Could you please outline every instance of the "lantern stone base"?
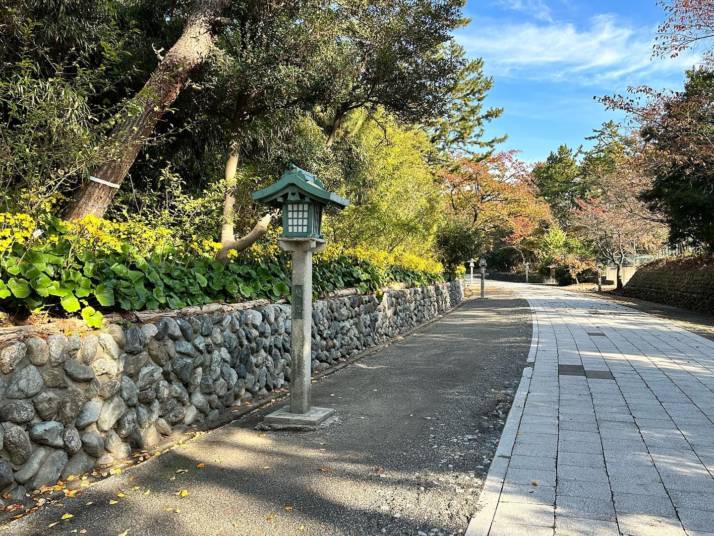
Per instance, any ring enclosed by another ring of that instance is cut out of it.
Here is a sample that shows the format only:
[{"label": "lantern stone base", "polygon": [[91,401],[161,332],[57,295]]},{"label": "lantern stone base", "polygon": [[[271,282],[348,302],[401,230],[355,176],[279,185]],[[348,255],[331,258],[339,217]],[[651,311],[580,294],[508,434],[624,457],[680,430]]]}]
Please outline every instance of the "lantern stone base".
[{"label": "lantern stone base", "polygon": [[290,406],[285,406],[266,416],[262,424],[267,427],[274,429],[309,429],[316,428],[334,414],[335,410],[331,408],[311,407],[307,413],[300,414],[296,413],[290,413]]}]

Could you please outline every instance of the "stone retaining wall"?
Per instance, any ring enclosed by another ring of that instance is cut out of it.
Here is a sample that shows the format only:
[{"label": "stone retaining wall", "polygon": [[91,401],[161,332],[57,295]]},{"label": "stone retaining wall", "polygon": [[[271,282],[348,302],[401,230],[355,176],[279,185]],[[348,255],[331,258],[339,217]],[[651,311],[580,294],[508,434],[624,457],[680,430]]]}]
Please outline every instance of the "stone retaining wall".
[{"label": "stone retaining wall", "polygon": [[624,294],[628,296],[714,315],[714,257],[691,257],[682,259],[668,259],[656,261],[640,267],[627,283],[624,289]]},{"label": "stone retaining wall", "polygon": [[[0,350],[0,493],[9,491],[12,499],[21,500],[27,491],[110,464],[130,455],[132,448],[149,448],[163,436],[195,423],[217,418],[222,409],[244,400],[262,396],[290,381],[290,305],[270,304],[253,309],[210,312],[183,311],[142,323],[110,324],[104,331],[82,335],[36,334],[5,343]],[[456,306],[464,298],[461,281],[421,288],[390,291],[382,295],[352,295],[317,301],[313,313],[313,370],[320,370],[405,332]]]}]

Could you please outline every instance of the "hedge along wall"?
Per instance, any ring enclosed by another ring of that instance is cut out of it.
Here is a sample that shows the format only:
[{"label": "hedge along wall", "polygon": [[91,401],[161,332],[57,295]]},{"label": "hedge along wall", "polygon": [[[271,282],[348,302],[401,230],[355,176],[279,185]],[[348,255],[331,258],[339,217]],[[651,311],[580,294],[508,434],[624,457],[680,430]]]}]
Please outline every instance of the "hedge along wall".
[{"label": "hedge along wall", "polygon": [[[252,308],[216,305],[183,310],[142,323],[110,324],[105,330],[81,336],[50,335],[45,338],[36,334],[5,344],[0,353],[0,493],[9,490],[12,499],[21,500],[26,492],[112,463],[130,455],[132,448],[149,448],[163,436],[189,425],[218,417],[220,410],[241,400],[264,395],[290,381],[290,305],[270,304]],[[390,291],[382,295],[350,295],[316,302],[313,313],[313,368],[317,371],[413,328],[454,307],[464,299],[461,281],[418,288]]]},{"label": "hedge along wall", "polygon": [[626,285],[624,291],[625,295],[650,301],[706,313],[714,314],[714,257],[699,258],[671,259],[660,260],[640,267]]}]

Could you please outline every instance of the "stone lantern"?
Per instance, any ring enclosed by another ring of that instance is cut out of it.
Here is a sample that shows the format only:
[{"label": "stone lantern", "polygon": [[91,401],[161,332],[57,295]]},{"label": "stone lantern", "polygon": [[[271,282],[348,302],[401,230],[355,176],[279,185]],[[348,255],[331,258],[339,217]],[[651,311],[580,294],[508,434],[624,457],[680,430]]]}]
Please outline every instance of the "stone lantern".
[{"label": "stone lantern", "polygon": [[312,284],[312,254],[322,251],[326,244],[321,232],[321,223],[324,210],[329,208],[344,209],[350,202],[326,190],[322,182],[313,175],[295,166],[291,166],[276,183],[252,194],[253,200],[280,209],[282,213],[283,233],[279,242],[280,248],[292,253],[291,350],[290,404],[265,417],[265,424],[278,428],[301,428],[317,426],[335,411],[329,408],[311,407],[310,399],[311,375]]},{"label": "stone lantern", "polygon": [[337,195],[326,190],[321,181],[312,174],[292,165],[281,177],[277,182],[266,188],[253,193],[252,197],[254,201],[272,206],[282,210],[283,238],[303,240],[308,239],[322,240],[321,225],[323,210],[329,207],[335,207],[343,210],[350,202]]}]

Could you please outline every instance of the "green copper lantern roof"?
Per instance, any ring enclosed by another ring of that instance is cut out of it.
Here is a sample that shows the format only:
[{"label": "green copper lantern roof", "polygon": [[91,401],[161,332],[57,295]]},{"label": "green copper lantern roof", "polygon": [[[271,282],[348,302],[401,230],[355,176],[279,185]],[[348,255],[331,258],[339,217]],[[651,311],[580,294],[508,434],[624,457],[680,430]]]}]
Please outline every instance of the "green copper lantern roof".
[{"label": "green copper lantern roof", "polygon": [[283,174],[277,182],[263,189],[252,193],[251,196],[254,201],[280,207],[288,200],[294,200],[295,196],[301,194],[319,203],[342,209],[349,205],[349,201],[331,192],[327,191],[321,181],[312,174],[295,166],[291,165]]}]

